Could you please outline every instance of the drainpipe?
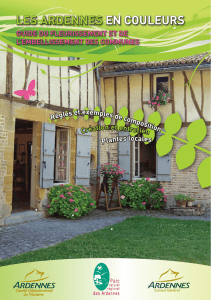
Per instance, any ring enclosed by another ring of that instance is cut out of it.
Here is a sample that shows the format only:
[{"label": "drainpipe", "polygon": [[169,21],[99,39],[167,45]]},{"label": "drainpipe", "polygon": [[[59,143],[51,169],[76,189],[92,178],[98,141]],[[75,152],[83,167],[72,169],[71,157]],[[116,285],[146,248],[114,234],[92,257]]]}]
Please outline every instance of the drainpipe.
[{"label": "drainpipe", "polygon": [[[96,77],[98,84],[98,105],[101,111],[101,79],[99,73],[99,68],[98,66],[95,70]],[[97,172],[101,171],[100,170],[100,145],[101,133],[99,129],[97,132]],[[100,174],[97,173],[97,194],[98,196],[98,192],[100,183]],[[100,119],[99,117],[98,125],[100,126]]]}]

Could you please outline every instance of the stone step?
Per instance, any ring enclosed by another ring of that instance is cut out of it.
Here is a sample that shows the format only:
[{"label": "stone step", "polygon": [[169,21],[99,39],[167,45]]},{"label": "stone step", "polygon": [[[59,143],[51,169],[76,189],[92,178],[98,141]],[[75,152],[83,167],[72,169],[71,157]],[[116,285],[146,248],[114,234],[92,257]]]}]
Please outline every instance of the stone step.
[{"label": "stone step", "polygon": [[44,211],[40,212],[36,212],[36,211],[29,210],[29,211],[20,212],[16,213],[12,213],[9,217],[6,217],[4,221],[4,225],[13,225],[32,221],[43,218],[45,217],[45,213]]}]

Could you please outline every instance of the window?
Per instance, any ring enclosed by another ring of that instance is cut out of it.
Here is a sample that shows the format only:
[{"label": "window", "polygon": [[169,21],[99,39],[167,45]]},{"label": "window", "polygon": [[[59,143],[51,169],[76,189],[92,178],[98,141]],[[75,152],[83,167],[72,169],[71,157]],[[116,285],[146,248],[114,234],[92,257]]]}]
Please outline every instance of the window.
[{"label": "window", "polygon": [[65,182],[69,181],[69,152],[70,154],[69,147],[69,134],[68,129],[58,128],[57,126],[56,130],[55,149],[56,149],[55,154],[55,175],[54,177],[56,182]]},{"label": "window", "polygon": [[133,178],[147,177],[150,178],[156,178],[156,136],[155,139],[151,142],[145,146],[144,142],[135,141],[133,144]]},{"label": "window", "polygon": [[153,94],[157,94],[159,90],[164,91],[166,93],[170,93],[170,75],[168,74],[156,74],[155,76],[154,74],[153,90]]}]

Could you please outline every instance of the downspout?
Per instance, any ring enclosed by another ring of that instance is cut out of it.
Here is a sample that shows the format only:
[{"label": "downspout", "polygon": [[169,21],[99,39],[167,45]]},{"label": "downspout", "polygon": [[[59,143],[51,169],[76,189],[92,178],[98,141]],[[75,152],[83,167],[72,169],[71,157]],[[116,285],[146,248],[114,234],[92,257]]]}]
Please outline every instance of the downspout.
[{"label": "downspout", "polygon": [[[99,129],[97,132],[97,191],[96,196],[98,196],[98,192],[100,183],[100,173],[99,175],[100,169],[100,145],[101,133]],[[97,72],[95,72],[98,85],[98,105],[101,111],[101,79],[99,73],[99,67],[98,67],[94,70]],[[100,119],[99,117],[98,125],[100,126]]]}]

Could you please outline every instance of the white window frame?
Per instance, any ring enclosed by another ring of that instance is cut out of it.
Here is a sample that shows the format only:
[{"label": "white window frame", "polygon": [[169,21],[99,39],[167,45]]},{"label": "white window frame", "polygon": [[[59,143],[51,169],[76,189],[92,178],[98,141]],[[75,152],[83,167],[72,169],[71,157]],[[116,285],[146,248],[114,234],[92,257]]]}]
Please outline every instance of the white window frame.
[{"label": "white window frame", "polygon": [[[55,175],[54,182],[53,186],[58,185],[62,183],[69,183],[70,175],[70,154],[71,156],[70,149],[70,132],[69,128],[63,127],[56,127],[56,149],[55,156],[56,154],[55,167]],[[62,131],[67,131],[67,159],[66,176],[66,180],[59,180],[58,177],[59,159],[58,157],[59,153],[59,140],[60,132]],[[55,182],[56,181],[58,182]]]},{"label": "white window frame", "polygon": [[153,97],[156,93],[157,87],[157,78],[162,77],[168,77],[168,93],[171,94],[170,85],[170,75],[169,73],[166,73],[162,74],[154,74],[153,79]]},{"label": "white window frame", "polygon": [[[135,142],[133,142],[132,161],[132,180],[137,180],[143,178],[141,177],[140,176],[140,143],[142,142],[138,142],[138,176],[135,176],[135,150],[136,146],[135,148]],[[150,178],[150,181],[157,181],[157,171],[156,173],[156,177]],[[156,158],[156,164],[157,162],[157,156]],[[155,134],[155,138],[156,140],[156,136]]]}]

